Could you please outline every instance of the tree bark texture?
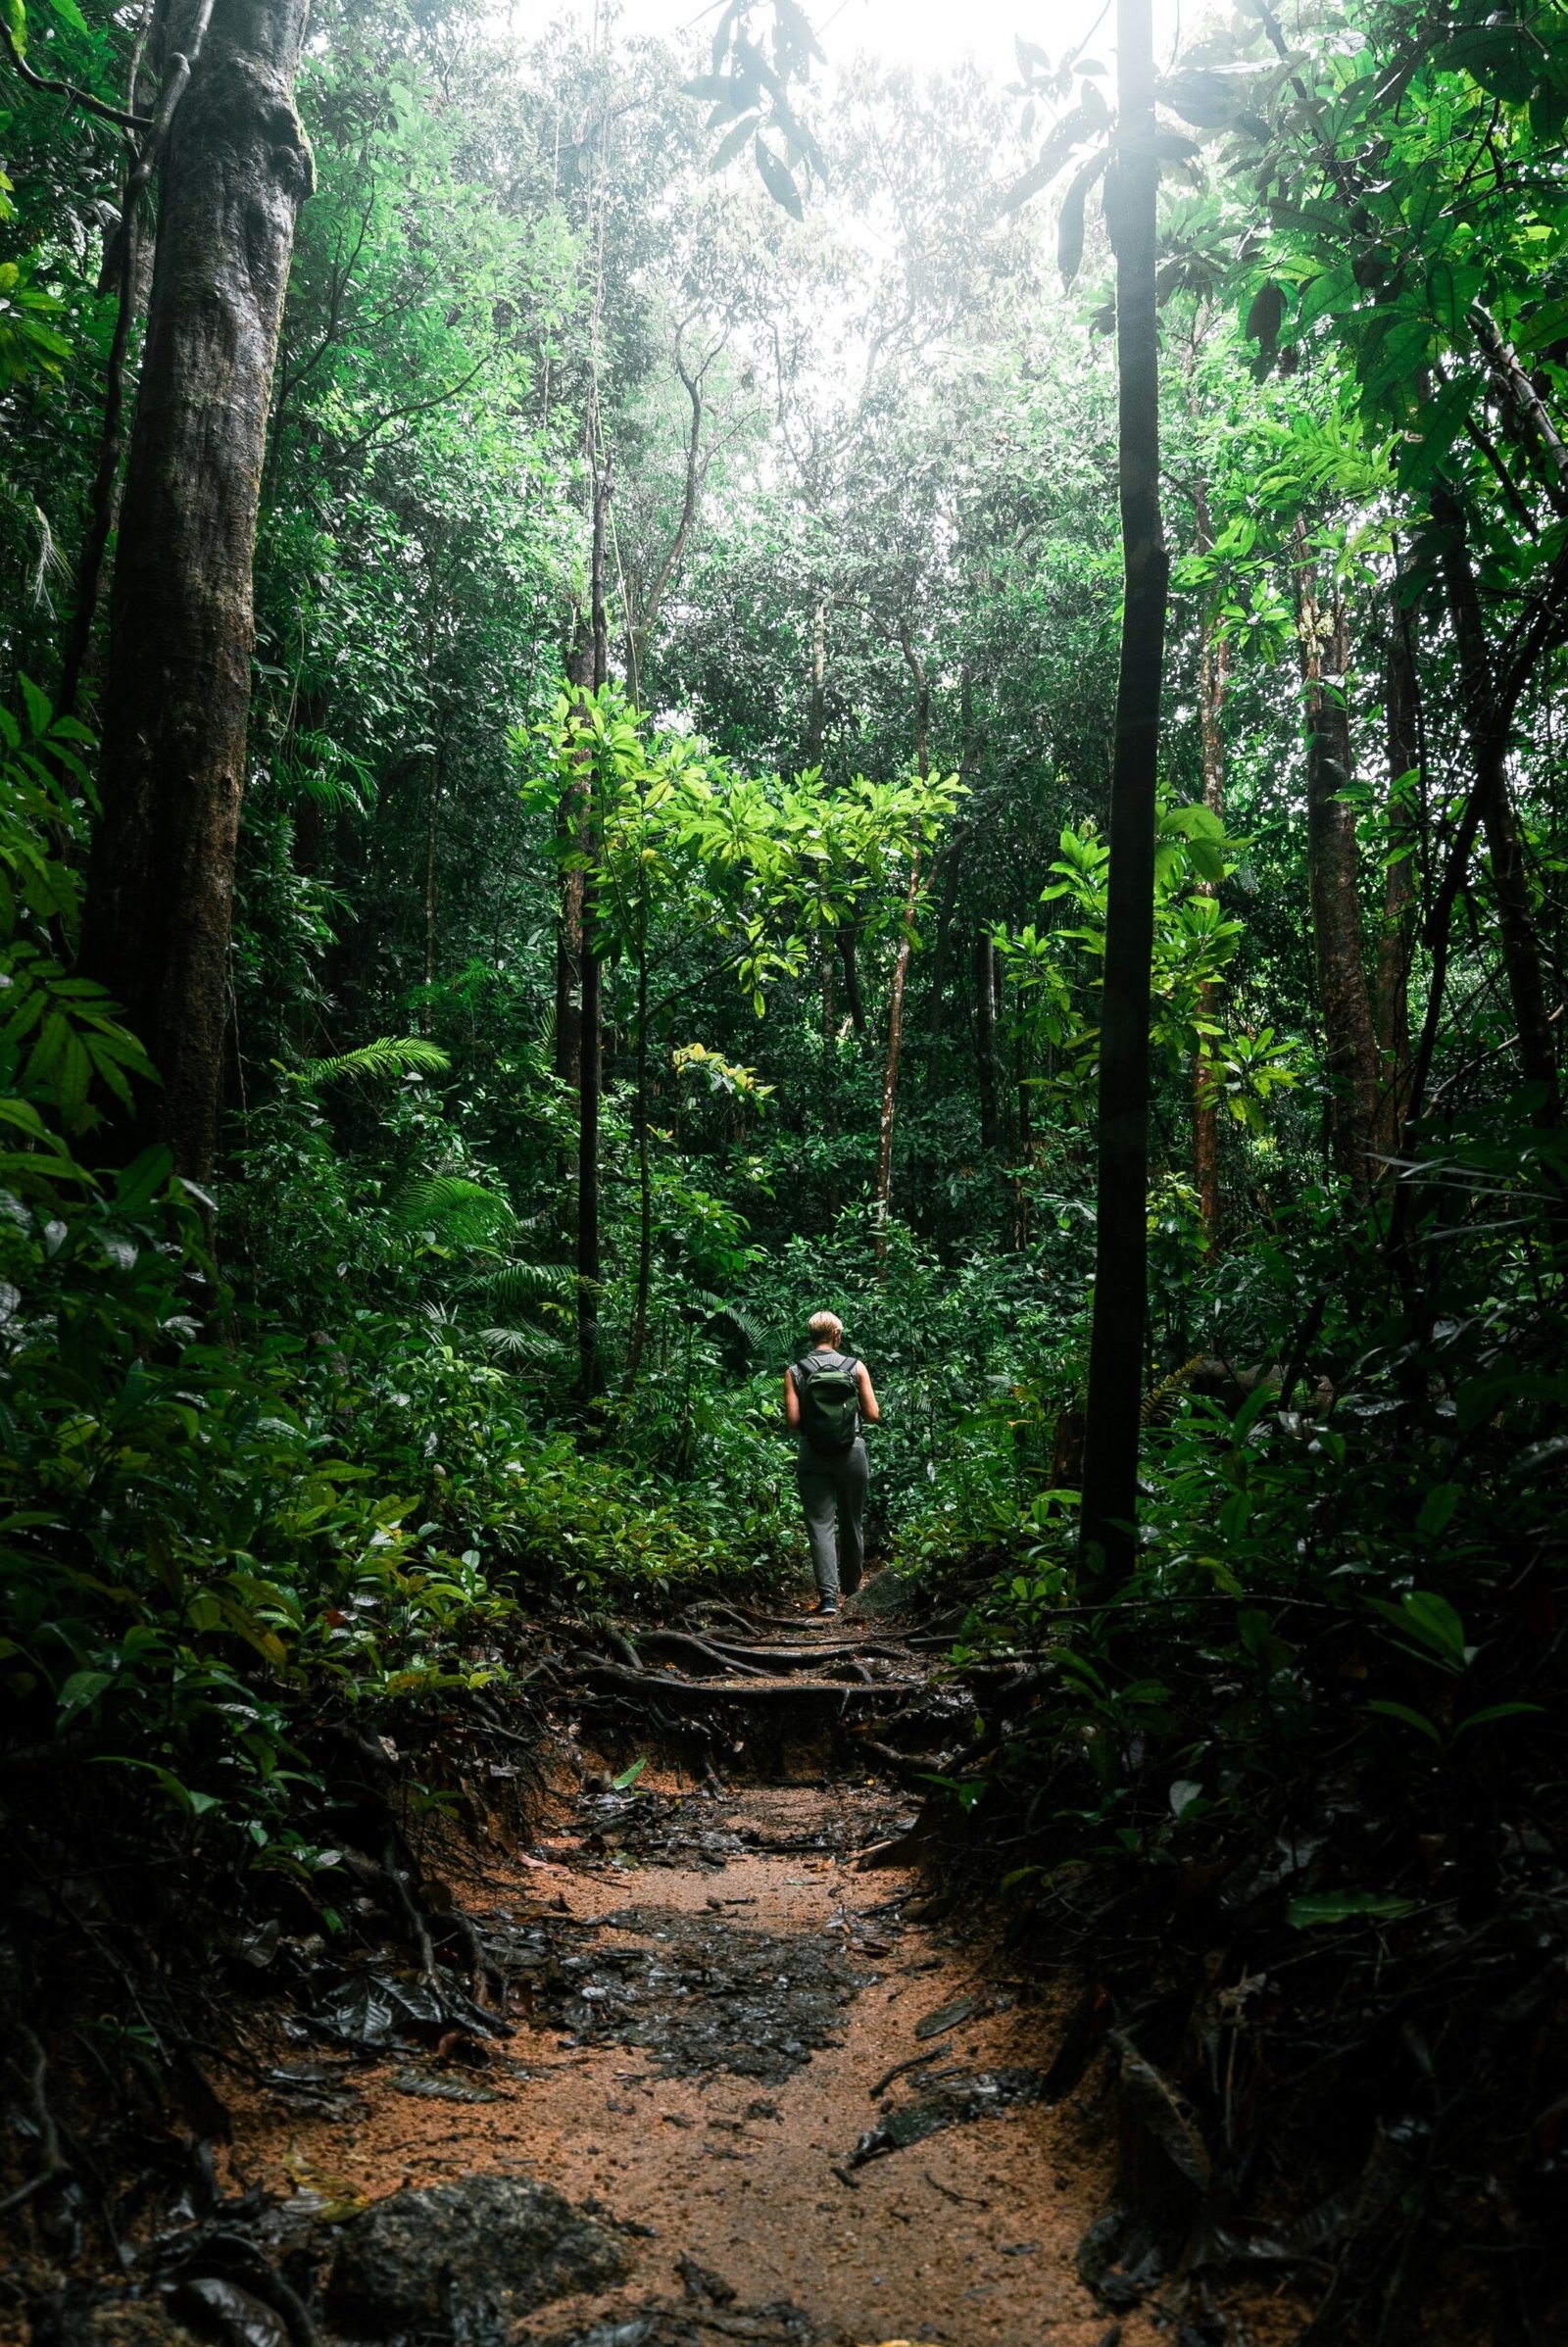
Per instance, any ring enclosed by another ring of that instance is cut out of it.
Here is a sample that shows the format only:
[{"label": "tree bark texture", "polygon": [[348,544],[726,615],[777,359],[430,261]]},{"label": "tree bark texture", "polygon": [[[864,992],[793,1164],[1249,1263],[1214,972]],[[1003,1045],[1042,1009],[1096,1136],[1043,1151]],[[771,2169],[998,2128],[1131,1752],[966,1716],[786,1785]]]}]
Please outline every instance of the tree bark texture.
[{"label": "tree bark texture", "polygon": [[1156,157],[1152,0],[1118,0],[1118,125],[1104,203],[1115,257],[1118,376],[1118,478],[1124,574],[1124,595],[1112,769],[1105,959],[1099,1094],[1096,1271],[1087,1399],[1081,1542],[1086,1560],[1098,1550],[1113,1573],[1130,1567],[1136,1548],[1137,1476],[1147,1306],[1147,1228],[1149,1068],[1157,747],[1169,566],[1159,502],[1159,410],[1156,292]]},{"label": "tree bark texture", "polygon": [[1345,686],[1348,659],[1343,609],[1323,615],[1304,572],[1299,605],[1308,730],[1306,743],[1309,887],[1316,978],[1330,1092],[1329,1130],[1335,1165],[1363,1198],[1371,1190],[1380,1087],[1378,1050],[1362,954],[1355,813],[1344,797],[1351,778],[1351,745]]},{"label": "tree bark texture", "polygon": [[307,0],[217,0],[198,65],[172,122],[165,151],[156,257],[142,372],[122,507],[103,712],[102,813],[93,839],[81,962],[121,1002],[163,1076],[164,1090],[147,1100],[141,1120],[172,1143],[180,1171],[201,1182],[211,1174],[219,1138],[234,860],[246,766],[253,620],[252,564],[271,378],[298,207],[313,186],[313,164],[293,96]]}]

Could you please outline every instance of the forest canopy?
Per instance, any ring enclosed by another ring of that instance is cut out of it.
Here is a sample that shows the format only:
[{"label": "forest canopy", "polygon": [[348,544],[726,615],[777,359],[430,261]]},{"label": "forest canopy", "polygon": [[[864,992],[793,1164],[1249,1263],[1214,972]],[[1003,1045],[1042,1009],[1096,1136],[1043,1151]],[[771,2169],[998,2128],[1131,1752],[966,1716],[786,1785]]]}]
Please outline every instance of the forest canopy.
[{"label": "forest canopy", "polygon": [[[1247,0],[1156,57],[1140,0],[1065,55],[1021,18],[1013,80],[847,57],[788,0],[731,7],[675,43],[566,21],[519,31],[470,2],[6,0],[0,89],[0,1653],[10,1770],[48,1753],[61,1814],[100,1798],[236,1880],[330,1872],[328,1720],[397,1724],[504,1693],[543,1612],[656,1613],[675,1589],[780,1583],[805,1554],[777,1387],[813,1308],[838,1311],[883,1394],[872,1496],[876,1558],[914,1589],[956,1588],[958,1655],[1056,1658],[947,1769],[942,1795],[992,1819],[1012,1904],[1046,1926],[1069,1860],[1186,1891],[1271,1848],[1266,1924],[1373,1976],[1378,1929],[1398,1934],[1402,2026],[1426,2028],[1465,1933],[1469,2012],[1536,1994],[1563,1954],[1564,1012],[1568,947],[1568,13],[1559,0]],[[1523,2240],[1559,2156],[1501,2061],[1481,2094],[1499,2235]],[[1464,2195],[1428,2143],[1425,2190]]]}]

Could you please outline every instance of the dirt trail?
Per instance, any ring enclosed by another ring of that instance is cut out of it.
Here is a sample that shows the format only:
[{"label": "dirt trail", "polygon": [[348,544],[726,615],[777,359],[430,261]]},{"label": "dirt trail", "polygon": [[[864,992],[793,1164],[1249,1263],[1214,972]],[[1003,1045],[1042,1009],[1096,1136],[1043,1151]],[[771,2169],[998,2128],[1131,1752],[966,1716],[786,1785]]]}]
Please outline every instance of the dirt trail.
[{"label": "dirt trail", "polygon": [[[505,1983],[509,2037],[389,2052],[372,2062],[307,2032],[272,2063],[269,2084],[238,2108],[226,2180],[330,2221],[392,2194],[487,2176],[539,2180],[587,2208],[626,2245],[629,2271],[612,2289],[558,2297],[509,2333],[553,2347],[611,2347],[740,2336],[763,2341],[947,2342],[950,2347],[1100,2347],[1109,2336],[1133,2347],[1157,2335],[1139,2310],[1114,2320],[1075,2276],[1074,2251],[1110,2197],[1106,2114],[1090,2103],[1049,2107],[1038,2094],[1059,2035],[1059,2016],[954,1921],[924,1918],[917,1877],[877,1847],[910,1827],[916,1805],[901,1787],[847,1765],[803,1760],[775,1737],[777,1782],[721,1787],[650,1767],[619,1790],[589,1766],[588,1790],[554,1796],[536,1841],[460,1886],[486,1958]],[[777,1664],[803,1641],[783,1624],[753,1638],[751,1682],[822,1677],[822,1664]],[[921,1667],[882,1634],[878,1670],[906,1690]],[[848,1701],[867,1686],[866,1665],[842,1687]],[[861,2142],[880,2124],[902,2149]],[[640,1654],[626,1681],[658,1667]],[[721,1714],[725,1682],[707,1689]]]}]

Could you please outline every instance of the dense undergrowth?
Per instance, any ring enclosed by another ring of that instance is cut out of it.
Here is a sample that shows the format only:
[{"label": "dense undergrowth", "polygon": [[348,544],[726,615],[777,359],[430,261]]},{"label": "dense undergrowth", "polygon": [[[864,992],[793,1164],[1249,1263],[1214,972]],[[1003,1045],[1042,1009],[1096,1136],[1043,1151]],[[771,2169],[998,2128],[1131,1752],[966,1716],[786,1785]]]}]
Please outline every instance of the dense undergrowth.
[{"label": "dense undergrowth", "polygon": [[943,1790],[983,1828],[978,1843],[1022,1945],[1085,1984],[1056,2080],[1066,2092],[1112,2031],[1133,2120],[1122,2171],[1138,2199],[1101,2246],[1111,2291],[1148,2289],[1161,2258],[1196,2275],[1289,2274],[1315,2310],[1311,2337],[1554,2337],[1567,2274],[1554,2215],[1562,2194],[1568,1943],[1568,1742],[1563,1722],[1564,1323],[1549,1250],[1496,1244],[1504,1206],[1555,1194],[1561,1150],[1500,1121],[1484,1138],[1450,1135],[1396,1247],[1386,1214],[1347,1262],[1343,1232],[1278,1253],[1268,1289],[1253,1265],[1214,1274],[1215,1290],[1251,1288],[1244,1320],[1273,1370],[1247,1394],[1214,1357],[1195,1369],[1228,1389],[1222,1399],[1169,1386],[1152,1409],[1140,1568],[1120,1587],[1079,1572],[1055,1503],[1043,1500],[1037,1538],[970,1547],[984,1589],[967,1614],[957,1657],[1009,1658],[969,1763]]}]

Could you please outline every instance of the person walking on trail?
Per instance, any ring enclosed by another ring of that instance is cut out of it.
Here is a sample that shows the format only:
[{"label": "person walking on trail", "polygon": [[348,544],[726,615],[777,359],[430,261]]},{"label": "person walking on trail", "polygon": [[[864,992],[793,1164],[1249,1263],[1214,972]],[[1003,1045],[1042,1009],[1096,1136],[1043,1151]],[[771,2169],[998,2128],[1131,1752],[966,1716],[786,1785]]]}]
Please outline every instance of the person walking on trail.
[{"label": "person walking on trail", "polygon": [[839,1349],[844,1325],[834,1313],[813,1313],[808,1324],[813,1347],[784,1373],[786,1424],[799,1436],[798,1475],[817,1594],[814,1614],[825,1617],[838,1614],[842,1596],[852,1595],[860,1585],[863,1559],[862,1519],[868,1485],[868,1461],[860,1425],[879,1422],[880,1410],[868,1372],[862,1362]]}]

